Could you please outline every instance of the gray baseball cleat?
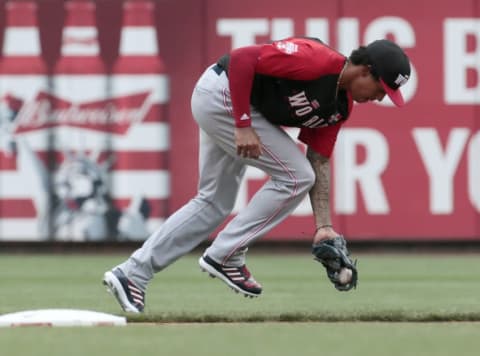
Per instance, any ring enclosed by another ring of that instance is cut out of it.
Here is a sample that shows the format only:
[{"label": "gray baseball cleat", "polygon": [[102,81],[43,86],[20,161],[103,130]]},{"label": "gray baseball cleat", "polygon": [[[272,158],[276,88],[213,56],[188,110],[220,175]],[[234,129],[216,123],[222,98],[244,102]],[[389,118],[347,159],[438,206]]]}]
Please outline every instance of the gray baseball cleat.
[{"label": "gray baseball cleat", "polygon": [[129,279],[125,275],[118,267],[115,270],[108,271],[104,274],[103,283],[109,292],[114,295],[120,305],[125,312],[139,313],[143,312],[145,304],[145,293],[142,291]]},{"label": "gray baseball cleat", "polygon": [[208,272],[211,277],[218,277],[235,291],[244,294],[245,297],[258,297],[262,291],[262,287],[253,277],[245,265],[238,267],[220,265],[209,257],[207,254],[199,258],[199,264],[203,272]]}]

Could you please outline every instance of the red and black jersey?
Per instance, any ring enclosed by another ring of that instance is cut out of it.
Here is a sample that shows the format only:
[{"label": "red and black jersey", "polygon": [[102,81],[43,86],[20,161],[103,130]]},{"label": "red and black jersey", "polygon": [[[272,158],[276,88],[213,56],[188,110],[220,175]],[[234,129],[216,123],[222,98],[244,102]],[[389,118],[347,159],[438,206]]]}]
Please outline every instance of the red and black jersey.
[{"label": "red and black jersey", "polygon": [[310,81],[303,81],[272,77],[256,74],[254,80],[251,94],[250,103],[272,123],[283,126],[316,128],[337,124],[340,120],[344,120],[349,116],[348,99],[345,91],[340,91],[337,96],[336,90],[338,78],[338,74],[326,75]]},{"label": "red and black jersey", "polygon": [[235,50],[228,56],[219,61],[224,68],[228,68],[229,83],[235,121],[237,127],[250,126],[250,104],[265,116],[265,118],[276,125],[301,127],[299,138],[318,152],[329,157],[333,148],[339,128],[348,117],[351,111],[353,102],[349,94],[341,89],[337,94],[337,81],[346,61],[345,57],[318,40],[307,38],[290,38],[268,44],[245,47]]}]

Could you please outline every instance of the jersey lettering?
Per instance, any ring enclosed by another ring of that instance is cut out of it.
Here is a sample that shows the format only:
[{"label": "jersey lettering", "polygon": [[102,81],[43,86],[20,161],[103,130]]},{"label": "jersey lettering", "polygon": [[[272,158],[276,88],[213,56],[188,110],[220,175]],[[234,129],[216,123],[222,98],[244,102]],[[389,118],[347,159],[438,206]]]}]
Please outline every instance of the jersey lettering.
[{"label": "jersey lettering", "polygon": [[306,106],[304,107],[299,109],[295,111],[296,115],[300,117],[308,114],[313,111],[312,107],[308,106]]},{"label": "jersey lettering", "polygon": [[325,120],[316,115],[313,116],[313,117],[303,123],[302,122],[302,126],[311,127],[317,127],[323,123],[324,124],[325,124]]},{"label": "jersey lettering", "polygon": [[299,93],[292,96],[288,97],[290,105],[293,107],[299,107],[301,108],[295,110],[295,114],[299,117],[305,116],[313,111],[313,109],[310,102],[309,101],[306,96],[305,91],[303,91]]},{"label": "jersey lettering", "polygon": [[303,106],[308,105],[310,104],[306,96],[305,91],[302,91],[297,94],[289,97],[288,97],[290,104],[293,107]]}]

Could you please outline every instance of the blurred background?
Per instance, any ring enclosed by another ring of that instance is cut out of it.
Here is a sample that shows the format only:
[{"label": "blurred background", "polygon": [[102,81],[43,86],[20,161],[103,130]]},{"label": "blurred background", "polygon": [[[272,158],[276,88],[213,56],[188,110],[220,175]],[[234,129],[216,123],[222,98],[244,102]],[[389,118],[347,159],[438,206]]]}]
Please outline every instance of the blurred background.
[{"label": "blurred background", "polygon": [[[198,132],[190,113],[190,94],[202,70],[233,48],[293,36],[316,36],[347,56],[354,49],[381,37],[396,41],[412,60],[412,77],[403,90],[407,105],[399,110],[388,101],[358,106],[340,134],[333,158],[331,201],[334,226],[354,242],[425,242],[433,245],[447,242],[480,243],[480,2],[476,0],[429,0],[420,8],[417,1],[300,0],[295,2],[246,0],[240,2],[212,0],[58,0],[0,1],[0,242],[110,242],[141,241],[196,193]],[[314,226],[308,197],[289,218],[263,238],[267,242],[310,241]],[[245,208],[248,201],[267,178],[259,170],[248,169],[233,212]],[[287,130],[295,138],[296,129]]]}]

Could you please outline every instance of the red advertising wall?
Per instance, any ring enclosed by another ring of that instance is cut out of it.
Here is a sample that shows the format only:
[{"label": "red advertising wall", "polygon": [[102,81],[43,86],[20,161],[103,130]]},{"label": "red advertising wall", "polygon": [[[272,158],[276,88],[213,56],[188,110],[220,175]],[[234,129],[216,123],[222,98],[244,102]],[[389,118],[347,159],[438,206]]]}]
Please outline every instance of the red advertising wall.
[{"label": "red advertising wall", "polygon": [[[168,79],[168,93],[160,106],[164,121],[168,122],[168,145],[156,148],[160,161],[147,170],[168,170],[168,183],[163,183],[168,193],[156,194],[146,201],[154,204],[148,216],[150,229],[161,223],[161,219],[180,207],[196,193],[197,175],[197,131],[190,114],[190,95],[196,80],[207,65],[232,48],[295,35],[319,37],[347,55],[356,47],[382,37],[393,39],[403,47],[411,59],[413,67],[412,78],[403,91],[408,105],[401,109],[394,108],[390,103],[357,105],[351,118],[341,133],[333,157],[331,200],[335,228],[352,239],[363,240],[409,240],[480,239],[480,4],[478,0],[428,1],[420,8],[417,2],[410,0],[399,2],[375,0],[360,2],[352,0],[324,1],[303,0],[295,2],[277,1],[159,0],[150,2],[159,60]],[[113,68],[119,54],[125,1],[97,0],[94,14],[98,33],[99,54],[108,71]],[[61,56],[62,32],[65,27],[65,1],[55,0],[36,1],[41,49],[40,57],[46,62],[47,70],[52,70]],[[314,228],[309,201],[305,200],[292,216],[268,234],[265,239],[309,239]],[[261,172],[252,169],[247,171],[234,211],[244,208],[255,191],[266,179]],[[3,222],[15,201],[2,182],[0,190],[0,239],[21,238],[21,233],[12,233]],[[4,48],[6,21],[6,1],[0,3],[0,47]],[[132,197],[119,197],[115,204],[129,205]],[[32,219],[38,214],[34,203],[29,203]],[[9,163],[3,147],[1,168]],[[138,190],[133,182],[126,189]],[[8,220],[23,218],[19,213]],[[295,130],[288,130],[295,137]]]},{"label": "red advertising wall", "polygon": [[[480,31],[480,6],[478,1],[436,1],[419,9],[415,1],[397,2],[373,1],[300,1],[293,7],[289,2],[245,1],[238,3],[211,0],[204,2],[205,30],[202,41],[206,47],[205,66],[230,48],[293,35],[318,36],[346,54],[355,47],[381,37],[388,37],[398,42],[411,58],[414,70],[413,78],[404,90],[408,105],[400,110],[388,105],[369,104],[357,106],[336,147],[332,177],[332,207],[336,228],[353,239],[480,239]],[[291,217],[270,233],[269,238],[309,238],[313,227],[307,200]],[[246,176],[246,189],[241,190],[237,208],[243,208],[245,203],[263,181],[263,176],[251,170]],[[172,205],[178,206],[194,192],[194,188],[172,196]],[[174,184],[189,186],[178,175]]]}]

